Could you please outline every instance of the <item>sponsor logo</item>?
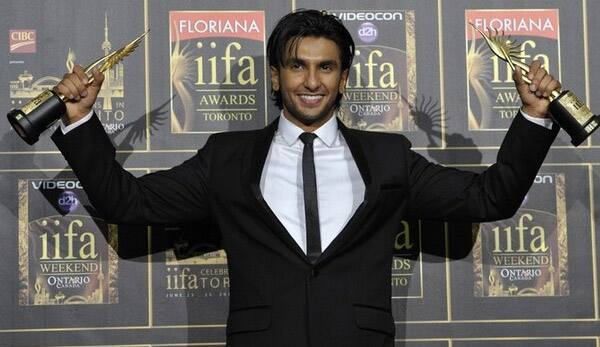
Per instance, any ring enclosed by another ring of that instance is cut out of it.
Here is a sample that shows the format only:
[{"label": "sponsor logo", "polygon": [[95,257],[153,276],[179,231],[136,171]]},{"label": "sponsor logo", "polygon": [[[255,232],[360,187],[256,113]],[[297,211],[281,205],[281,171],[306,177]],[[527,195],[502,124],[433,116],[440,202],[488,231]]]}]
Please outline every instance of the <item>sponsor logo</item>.
[{"label": "sponsor logo", "polygon": [[45,180],[33,180],[31,182],[34,189],[38,190],[42,189],[46,190],[53,189],[84,189],[79,181]]},{"label": "sponsor logo", "polygon": [[79,200],[77,196],[74,192],[70,191],[63,191],[59,196],[58,201],[58,205],[61,211],[65,212],[66,213],[70,213],[76,210],[79,205]]},{"label": "sponsor logo", "polygon": [[226,11],[220,12],[179,11],[170,12],[172,27],[176,29],[171,31],[171,41],[195,39],[213,37],[226,37],[252,39],[250,40],[262,41],[264,36],[264,18],[260,12],[230,12]]},{"label": "sponsor logo", "polygon": [[480,10],[468,10],[467,15],[470,22],[481,30],[488,30],[492,28],[504,33],[506,35],[518,35],[543,37],[555,39],[558,32],[558,13],[553,10],[540,10],[536,11],[528,10],[504,10],[500,11]]},{"label": "sponsor logo", "polygon": [[369,22],[365,22],[358,27],[357,33],[360,40],[365,43],[370,43],[374,42],[377,38],[378,34],[378,30],[374,23]]},{"label": "sponsor logo", "polygon": [[13,30],[9,30],[9,53],[36,53],[36,30],[32,29],[15,29]]},{"label": "sponsor logo", "polygon": [[403,21],[403,13],[395,11],[393,12],[342,12],[338,13],[332,12],[332,14],[339,18],[343,21]]}]

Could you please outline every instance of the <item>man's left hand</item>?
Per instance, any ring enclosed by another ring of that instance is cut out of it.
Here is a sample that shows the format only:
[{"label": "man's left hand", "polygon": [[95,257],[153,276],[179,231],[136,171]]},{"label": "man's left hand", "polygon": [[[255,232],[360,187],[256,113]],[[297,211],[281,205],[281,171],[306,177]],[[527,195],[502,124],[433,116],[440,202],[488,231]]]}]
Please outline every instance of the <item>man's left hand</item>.
[{"label": "man's left hand", "polygon": [[548,118],[548,107],[550,103],[548,99],[552,91],[561,88],[560,82],[551,75],[547,73],[545,69],[541,67],[541,62],[535,59],[530,66],[530,70],[526,76],[532,81],[530,85],[523,81],[521,69],[518,66],[513,74],[513,79],[523,104],[523,112],[533,117],[544,118]]}]

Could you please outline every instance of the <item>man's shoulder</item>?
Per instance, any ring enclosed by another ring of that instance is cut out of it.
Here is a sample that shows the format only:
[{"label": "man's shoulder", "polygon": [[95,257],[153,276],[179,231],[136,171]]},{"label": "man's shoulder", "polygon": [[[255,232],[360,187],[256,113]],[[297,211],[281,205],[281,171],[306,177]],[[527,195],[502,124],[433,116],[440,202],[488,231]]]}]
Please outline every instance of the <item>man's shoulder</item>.
[{"label": "man's shoulder", "polygon": [[218,143],[223,144],[229,144],[233,145],[238,144],[243,144],[254,141],[257,138],[263,134],[266,128],[262,128],[262,129],[232,131],[221,132],[212,134],[209,139]]},{"label": "man's shoulder", "polygon": [[358,140],[362,143],[377,146],[406,146],[407,148],[411,148],[411,143],[404,135],[396,133],[374,131],[362,130],[347,128],[346,130],[350,136],[352,136]]}]

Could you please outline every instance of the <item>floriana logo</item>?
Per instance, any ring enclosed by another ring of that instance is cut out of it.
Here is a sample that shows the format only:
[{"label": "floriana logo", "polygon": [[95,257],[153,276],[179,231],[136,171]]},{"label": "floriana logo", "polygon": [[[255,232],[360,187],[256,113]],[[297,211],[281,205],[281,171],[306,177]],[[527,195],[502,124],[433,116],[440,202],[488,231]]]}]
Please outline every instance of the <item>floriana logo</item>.
[{"label": "floriana logo", "polygon": [[559,14],[557,9],[546,9],[480,10],[465,10],[465,25],[468,95],[468,126],[470,130],[506,130],[519,110],[521,104],[512,79],[512,70],[508,64],[490,52],[483,38],[470,24],[483,31],[496,30],[506,36],[510,36],[512,41],[517,43],[524,63],[528,64],[537,59],[541,61],[544,68],[554,75],[560,78],[559,61]]},{"label": "floriana logo", "polygon": [[9,53],[36,53],[36,30],[32,29],[16,29],[14,30],[9,30]]},{"label": "floriana logo", "polygon": [[510,11],[510,15],[501,11],[487,12],[473,16],[472,21],[473,25],[482,30],[493,28],[507,35],[516,35],[523,34],[529,36],[545,36],[551,38],[556,38],[556,33],[558,28],[557,23],[558,16],[550,15],[545,11],[541,12],[521,11]]},{"label": "floriana logo", "polygon": [[188,39],[196,36],[205,37],[213,35],[216,36],[225,36],[230,35],[233,37],[238,37],[241,35],[247,36],[258,40],[262,34],[262,29],[256,18],[240,18],[236,16],[225,16],[221,15],[207,16],[209,18],[179,18],[175,20],[177,24],[181,39]]},{"label": "floriana logo", "polygon": [[169,18],[171,51],[170,62],[170,73],[172,93],[174,97],[171,102],[171,129],[173,133],[202,133],[258,127],[266,125],[266,109],[264,118],[258,116],[258,110],[263,111],[265,98],[264,81],[264,66],[257,66],[257,61],[263,64],[265,34],[264,11],[172,11]]}]

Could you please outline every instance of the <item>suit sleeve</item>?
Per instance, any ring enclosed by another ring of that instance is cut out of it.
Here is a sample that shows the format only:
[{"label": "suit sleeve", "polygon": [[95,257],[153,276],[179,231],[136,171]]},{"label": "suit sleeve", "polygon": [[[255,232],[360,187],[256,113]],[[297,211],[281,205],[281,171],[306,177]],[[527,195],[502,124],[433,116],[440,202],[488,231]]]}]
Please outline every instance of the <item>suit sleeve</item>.
[{"label": "suit sleeve", "polygon": [[207,185],[212,144],[210,137],[206,145],[194,156],[181,164],[168,170],[160,171],[137,178],[125,170],[115,159],[115,149],[98,119],[95,115],[90,120],[65,135],[58,129],[51,137],[79,179],[93,206],[108,222],[115,223],[149,225],[147,224],[183,223],[192,222],[209,217],[208,190]]},{"label": "suit sleeve", "polygon": [[509,218],[518,210],[559,130],[558,126],[548,129],[528,121],[519,113],[511,125],[498,152],[496,163],[490,166],[481,174],[444,167],[430,162],[416,152],[409,151],[409,170],[410,196],[408,208],[410,215],[417,218],[452,221],[479,222]]}]

